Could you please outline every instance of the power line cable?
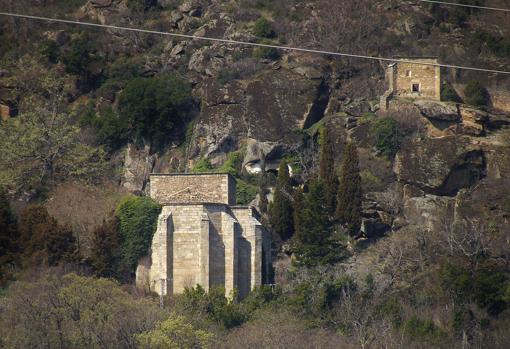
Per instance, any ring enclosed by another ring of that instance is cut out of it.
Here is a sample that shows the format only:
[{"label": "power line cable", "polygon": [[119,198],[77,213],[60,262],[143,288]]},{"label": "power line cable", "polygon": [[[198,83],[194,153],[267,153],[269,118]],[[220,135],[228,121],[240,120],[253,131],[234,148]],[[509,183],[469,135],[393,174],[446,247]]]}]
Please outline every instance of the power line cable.
[{"label": "power line cable", "polygon": [[292,51],[325,55],[340,57],[354,58],[384,62],[393,62],[406,63],[415,65],[441,67],[446,68],[485,72],[490,73],[510,75],[510,71],[499,70],[465,66],[427,62],[418,62],[414,60],[398,58],[393,58],[372,56],[312,49],[249,42],[236,40],[209,37],[176,33],[157,31],[138,28],[127,27],[77,21],[54,18],[43,17],[16,13],[0,12],[0,16],[4,16],[27,19],[51,22],[78,25],[116,30],[121,30],[149,34],[159,35],[198,40],[217,42],[232,45],[240,45],[256,47],[272,48],[287,51]]},{"label": "power line cable", "polygon": [[429,0],[416,0],[418,1],[427,3],[444,5],[451,6],[455,6],[467,8],[478,9],[496,11],[498,11],[510,13],[510,9],[491,7],[478,5],[474,5],[458,3],[449,2],[445,1]]}]

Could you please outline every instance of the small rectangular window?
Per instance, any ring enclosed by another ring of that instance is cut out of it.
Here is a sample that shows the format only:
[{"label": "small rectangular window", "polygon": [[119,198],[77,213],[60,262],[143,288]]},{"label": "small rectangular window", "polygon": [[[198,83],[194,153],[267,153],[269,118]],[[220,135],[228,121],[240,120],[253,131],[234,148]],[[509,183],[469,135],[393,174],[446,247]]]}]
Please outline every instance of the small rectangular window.
[{"label": "small rectangular window", "polygon": [[418,84],[412,84],[412,92],[420,92],[420,85]]},{"label": "small rectangular window", "polygon": [[411,77],[412,76],[412,72],[409,70],[407,70],[406,73],[406,77]]}]

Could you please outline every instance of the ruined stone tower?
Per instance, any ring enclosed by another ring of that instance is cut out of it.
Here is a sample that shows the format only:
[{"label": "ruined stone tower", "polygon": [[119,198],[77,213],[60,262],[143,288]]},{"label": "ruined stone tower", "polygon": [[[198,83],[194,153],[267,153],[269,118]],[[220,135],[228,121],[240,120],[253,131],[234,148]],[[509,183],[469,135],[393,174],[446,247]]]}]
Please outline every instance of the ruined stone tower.
[{"label": "ruined stone tower", "polygon": [[432,65],[438,63],[437,57],[395,57],[396,60],[403,60],[406,62],[398,62],[390,64],[386,71],[386,80],[388,89],[381,98],[381,109],[386,110],[391,97],[423,98],[425,99],[440,100],[441,80],[440,66]]},{"label": "ruined stone tower", "polygon": [[230,174],[177,174],[173,175],[153,174],[150,178],[150,196],[163,206],[152,242],[150,256],[141,260],[137,269],[137,285],[151,290],[159,294],[173,294],[180,293],[186,288],[199,284],[206,290],[215,285],[225,286],[227,296],[235,288],[243,299],[250,290],[268,280],[271,262],[270,245],[270,237],[259,221],[259,214],[254,208],[245,206],[235,206],[235,180]]}]

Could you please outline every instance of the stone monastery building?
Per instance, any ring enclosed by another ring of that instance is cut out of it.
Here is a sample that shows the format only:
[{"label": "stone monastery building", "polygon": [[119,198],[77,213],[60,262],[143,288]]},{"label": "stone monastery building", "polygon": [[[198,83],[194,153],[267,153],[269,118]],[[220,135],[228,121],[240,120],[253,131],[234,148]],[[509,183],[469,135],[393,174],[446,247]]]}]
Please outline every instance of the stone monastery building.
[{"label": "stone monastery building", "polygon": [[163,206],[158,222],[157,229],[152,242],[150,256],[141,260],[137,269],[137,285],[163,295],[181,293],[187,287],[192,287],[199,284],[206,290],[215,285],[224,286],[228,296],[233,289],[237,289],[241,298],[245,297],[253,288],[267,282],[271,268],[271,245],[270,236],[259,221],[259,214],[253,207],[236,206],[235,193],[235,179],[228,174],[154,174],[150,176],[150,196]]}]

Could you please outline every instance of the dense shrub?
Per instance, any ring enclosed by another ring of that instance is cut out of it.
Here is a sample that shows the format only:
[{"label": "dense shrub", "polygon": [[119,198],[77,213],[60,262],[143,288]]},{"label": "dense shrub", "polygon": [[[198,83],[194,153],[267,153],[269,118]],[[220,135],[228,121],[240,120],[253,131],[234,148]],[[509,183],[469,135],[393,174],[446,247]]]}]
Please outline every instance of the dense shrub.
[{"label": "dense shrub", "polygon": [[464,91],[465,97],[465,102],[472,105],[477,106],[486,106],[489,101],[489,96],[488,92],[481,82],[477,81],[470,81],[466,86]]},{"label": "dense shrub", "polygon": [[67,73],[88,77],[91,73],[90,66],[95,59],[93,54],[95,49],[93,40],[88,32],[83,32],[72,39],[70,43],[67,51],[63,53],[62,60],[65,66]]},{"label": "dense shrub", "polygon": [[192,108],[192,102],[191,89],[190,85],[174,75],[160,76],[152,78],[136,78],[130,81],[120,95],[119,104],[119,116],[130,126],[129,131],[129,139],[140,142],[144,140],[148,141],[157,148],[159,148],[167,143],[171,138],[172,132],[176,126],[182,126],[189,118],[190,111]]},{"label": "dense shrub", "polygon": [[17,254],[19,251],[19,238],[16,223],[16,219],[11,209],[8,198],[4,190],[0,187],[0,288],[2,287],[12,278],[16,260]]},{"label": "dense shrub", "polygon": [[400,136],[397,122],[392,118],[388,117],[384,117],[376,120],[371,123],[370,130],[370,134],[375,138],[376,146],[377,150],[383,155],[391,159],[397,152],[399,148],[400,144]]},{"label": "dense shrub", "polygon": [[121,256],[120,271],[128,275],[134,273],[138,260],[142,257],[147,255],[152,239],[157,227],[157,219],[162,207],[150,198],[146,197],[142,197],[128,196],[122,200],[117,207],[115,214],[118,220],[118,224],[121,240],[120,250]]},{"label": "dense shrub", "polygon": [[140,12],[146,11],[152,7],[156,6],[159,2],[156,0],[127,0],[126,4],[129,9],[133,11]]},{"label": "dense shrub", "polygon": [[39,46],[39,51],[41,55],[47,59],[50,63],[54,64],[58,62],[60,53],[59,52],[59,48],[57,42],[54,40],[49,39],[42,41]]},{"label": "dense shrub", "polygon": [[24,267],[49,266],[54,266],[63,262],[73,262],[77,260],[78,254],[78,248],[73,233],[70,228],[59,224],[56,219],[50,216],[46,208],[42,205],[36,204],[32,204],[23,209],[20,214],[18,227],[20,238],[22,254],[20,258]]},{"label": "dense shrub", "polygon": [[158,321],[164,320],[165,314],[151,298],[138,299],[127,293],[116,283],[111,280],[82,277],[71,273],[60,278],[53,273],[41,279],[24,282],[16,282],[10,286],[0,303],[0,336],[3,347],[16,348],[136,348],[134,335],[153,329]]},{"label": "dense shrub", "polygon": [[447,83],[442,85],[441,92],[441,100],[443,101],[462,102],[462,100],[455,90],[450,84]]},{"label": "dense shrub", "polygon": [[461,264],[445,263],[440,270],[441,283],[443,290],[455,300],[461,304],[468,302],[474,302],[480,307],[485,309],[491,314],[497,314],[508,307],[506,295],[510,286],[509,278],[503,271],[489,264],[483,264],[474,270]]},{"label": "dense shrub", "polygon": [[255,23],[253,27],[253,34],[261,38],[274,38],[276,35],[271,22],[266,19],[262,17],[261,16]]},{"label": "dense shrub", "polygon": [[[259,59],[278,60],[280,57],[280,53],[277,48],[271,47],[256,47],[253,51],[253,55],[252,53],[253,58]],[[266,45],[273,45],[275,44],[271,41],[266,39],[267,40],[263,40],[259,43]]]},{"label": "dense shrub", "polygon": [[236,182],[236,201],[238,205],[247,205],[252,201],[254,200],[256,196],[258,191],[258,187],[247,182],[241,179],[237,179]]}]

